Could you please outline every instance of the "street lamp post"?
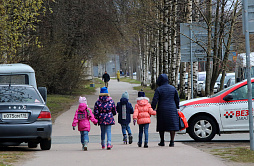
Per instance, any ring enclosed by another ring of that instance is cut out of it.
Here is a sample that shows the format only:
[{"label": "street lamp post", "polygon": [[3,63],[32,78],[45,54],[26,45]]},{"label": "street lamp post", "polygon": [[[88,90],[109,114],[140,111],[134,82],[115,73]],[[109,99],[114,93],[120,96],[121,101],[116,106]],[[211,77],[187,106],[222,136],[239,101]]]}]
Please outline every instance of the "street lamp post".
[{"label": "street lamp post", "polygon": [[251,78],[250,67],[251,69],[250,62],[250,51],[249,34],[248,16],[248,0],[244,0],[242,1],[243,5],[243,17],[244,31],[245,37],[246,55],[246,65],[247,69],[246,71],[247,75],[247,79],[248,95],[248,101],[249,119],[249,124],[250,142],[250,150],[254,150],[253,130],[253,120],[252,103],[252,93],[251,82]]}]

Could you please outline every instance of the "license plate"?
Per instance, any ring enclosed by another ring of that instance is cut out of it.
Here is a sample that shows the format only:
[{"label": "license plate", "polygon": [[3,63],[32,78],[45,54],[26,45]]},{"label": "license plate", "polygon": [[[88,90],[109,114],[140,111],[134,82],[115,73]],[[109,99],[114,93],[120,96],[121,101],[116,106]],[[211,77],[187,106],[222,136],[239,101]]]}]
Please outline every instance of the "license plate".
[{"label": "license plate", "polygon": [[30,114],[26,113],[2,113],[2,119],[28,119],[28,115]]}]

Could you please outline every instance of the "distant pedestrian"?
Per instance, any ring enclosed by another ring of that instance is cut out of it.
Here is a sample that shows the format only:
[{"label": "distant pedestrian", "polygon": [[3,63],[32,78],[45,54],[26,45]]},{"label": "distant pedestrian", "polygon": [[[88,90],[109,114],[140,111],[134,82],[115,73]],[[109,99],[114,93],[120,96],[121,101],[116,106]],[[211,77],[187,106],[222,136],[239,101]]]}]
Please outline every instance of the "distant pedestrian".
[{"label": "distant pedestrian", "polygon": [[159,132],[161,141],[158,145],[161,146],[165,146],[164,139],[164,133],[169,131],[170,133],[170,142],[169,146],[174,148],[174,143],[175,131],[179,131],[179,116],[177,110],[178,108],[179,110],[179,99],[177,90],[173,86],[168,84],[168,76],[165,74],[160,74],[158,78],[156,83],[159,87],[156,90],[151,104],[153,109],[156,109],[156,105],[157,107],[157,131]]},{"label": "distant pedestrian", "polygon": [[117,107],[116,108],[118,115],[118,123],[121,124],[122,131],[124,144],[127,144],[127,136],[126,132],[127,130],[129,140],[129,144],[131,144],[133,139],[133,138],[129,124],[131,121],[131,113],[132,115],[134,111],[133,110],[132,104],[129,101],[129,95],[127,91],[122,94],[122,99],[121,97],[120,102],[117,103]]},{"label": "distant pedestrian", "polygon": [[107,134],[107,149],[109,150],[113,147],[111,143],[111,125],[114,125],[115,123],[114,117],[113,116],[117,114],[115,104],[109,93],[107,87],[102,87],[100,90],[99,98],[98,99],[95,103],[94,108],[94,113],[95,117],[98,121],[98,125],[100,125],[101,133],[101,141],[102,149],[105,149],[105,134]]},{"label": "distant pedestrian", "polygon": [[84,97],[80,97],[79,100],[80,103],[77,110],[76,110],[72,125],[73,126],[73,130],[75,130],[75,128],[78,122],[78,131],[80,131],[82,147],[82,150],[87,150],[88,142],[89,142],[89,138],[88,134],[90,130],[90,124],[89,120],[90,120],[95,124],[97,124],[98,121],[95,119],[93,114],[90,108],[88,108],[86,98]]},{"label": "distant pedestrian", "polygon": [[120,80],[120,71],[118,69],[117,74],[117,79],[119,83]]},{"label": "distant pedestrian", "polygon": [[139,136],[138,147],[141,147],[142,145],[142,139],[143,133],[144,131],[145,139],[144,144],[144,148],[148,148],[148,133],[149,125],[151,122],[150,116],[152,115],[156,115],[156,111],[154,111],[149,103],[149,98],[145,97],[145,93],[141,90],[142,91],[138,92],[137,104],[135,106],[134,115],[133,113],[134,125],[135,125],[136,120],[138,125],[139,123]]},{"label": "distant pedestrian", "polygon": [[110,77],[108,73],[107,72],[106,70],[104,74],[103,73],[102,79],[104,82],[105,83],[105,87],[108,87],[108,82],[110,81]]}]

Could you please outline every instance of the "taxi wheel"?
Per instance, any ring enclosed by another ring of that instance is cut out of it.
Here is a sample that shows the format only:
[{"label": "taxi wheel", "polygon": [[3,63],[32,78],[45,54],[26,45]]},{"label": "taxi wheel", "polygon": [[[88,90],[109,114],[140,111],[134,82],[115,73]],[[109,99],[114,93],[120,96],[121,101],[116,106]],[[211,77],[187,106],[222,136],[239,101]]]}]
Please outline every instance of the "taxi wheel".
[{"label": "taxi wheel", "polygon": [[189,124],[189,133],[190,137],[194,139],[195,141],[204,142],[211,141],[214,137],[216,133],[216,123],[212,118],[205,116],[197,116],[197,117],[190,121]]}]

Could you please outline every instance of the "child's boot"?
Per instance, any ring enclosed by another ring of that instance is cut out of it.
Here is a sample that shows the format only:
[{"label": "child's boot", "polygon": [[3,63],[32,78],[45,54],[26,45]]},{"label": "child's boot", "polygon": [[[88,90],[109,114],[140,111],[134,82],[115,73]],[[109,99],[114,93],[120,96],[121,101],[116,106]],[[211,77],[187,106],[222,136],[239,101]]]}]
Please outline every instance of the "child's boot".
[{"label": "child's boot", "polygon": [[84,143],[82,143],[82,149],[84,152]]},{"label": "child's boot", "polygon": [[129,144],[132,144],[133,140],[133,139],[132,135],[129,135]]},{"label": "child's boot", "polygon": [[84,144],[84,151],[87,151],[87,147],[88,143],[86,141]]},{"label": "child's boot", "polygon": [[148,143],[144,143],[144,148],[148,148]]},{"label": "child's boot", "polygon": [[108,144],[107,146],[107,150],[111,150],[113,146],[113,145]]},{"label": "child's boot", "polygon": [[124,134],[123,139],[123,143],[126,144],[127,144],[127,138],[126,134]]},{"label": "child's boot", "polygon": [[101,140],[101,143],[102,149],[105,149],[105,140]]}]

